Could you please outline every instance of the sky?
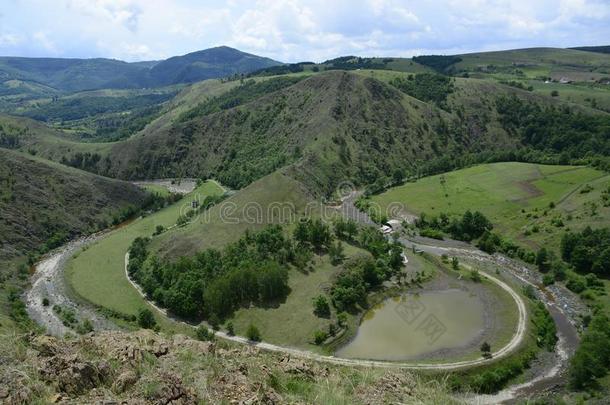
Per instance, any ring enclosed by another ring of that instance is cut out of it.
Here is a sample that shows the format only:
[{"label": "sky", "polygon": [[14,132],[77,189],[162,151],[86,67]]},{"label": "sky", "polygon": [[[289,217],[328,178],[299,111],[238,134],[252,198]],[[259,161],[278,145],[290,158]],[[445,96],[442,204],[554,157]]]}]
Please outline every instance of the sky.
[{"label": "sky", "polygon": [[610,0],[418,0],[231,0],[227,1],[163,0],[0,0],[0,55],[38,57],[106,57],[130,61],[157,60],[215,46],[224,45],[285,62],[311,61],[319,62],[342,55],[407,57],[424,54],[448,54],[542,46],[563,47],[589,45],[610,45]]}]

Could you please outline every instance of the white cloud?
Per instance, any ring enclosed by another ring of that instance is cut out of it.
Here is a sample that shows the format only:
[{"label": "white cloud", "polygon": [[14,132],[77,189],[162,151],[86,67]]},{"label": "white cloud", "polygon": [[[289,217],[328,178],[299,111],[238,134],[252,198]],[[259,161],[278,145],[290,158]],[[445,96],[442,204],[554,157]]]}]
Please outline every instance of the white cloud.
[{"label": "white cloud", "polygon": [[24,40],[21,36],[9,33],[4,33],[6,34],[0,34],[0,48],[3,47],[13,47],[18,45]]},{"label": "white cloud", "polygon": [[0,31],[0,52],[33,56],[57,55],[82,57],[103,56],[132,60],[157,59],[224,44],[285,61],[313,60],[317,61],[348,54],[386,56],[408,56],[414,53],[447,53],[499,49],[511,47],[597,45],[607,43],[610,36],[610,2],[603,0],[456,0],[430,1],[394,0],[233,0],[222,2],[207,0],[58,0],[51,2],[44,0],[2,0],[0,14],[4,15]]},{"label": "white cloud", "polygon": [[32,38],[41,48],[45,50],[52,55],[58,54],[58,49],[55,43],[49,38],[48,33],[41,31],[33,33]]}]

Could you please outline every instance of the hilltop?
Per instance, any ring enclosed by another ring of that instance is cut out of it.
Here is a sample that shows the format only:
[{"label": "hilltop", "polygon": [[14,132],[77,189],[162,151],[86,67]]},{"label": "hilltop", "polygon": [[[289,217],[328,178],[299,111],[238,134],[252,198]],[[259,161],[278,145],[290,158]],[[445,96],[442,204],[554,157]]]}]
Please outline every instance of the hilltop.
[{"label": "hilltop", "polygon": [[62,92],[69,92],[109,88],[121,89],[130,88],[155,87],[179,83],[190,83],[211,78],[216,78],[245,73],[280,64],[279,62],[266,58],[242,52],[232,48],[222,46],[173,57],[162,61],[130,63],[118,60],[101,58],[87,59],[37,58],[11,57],[0,57],[0,96],[14,96],[20,94],[41,95]]}]

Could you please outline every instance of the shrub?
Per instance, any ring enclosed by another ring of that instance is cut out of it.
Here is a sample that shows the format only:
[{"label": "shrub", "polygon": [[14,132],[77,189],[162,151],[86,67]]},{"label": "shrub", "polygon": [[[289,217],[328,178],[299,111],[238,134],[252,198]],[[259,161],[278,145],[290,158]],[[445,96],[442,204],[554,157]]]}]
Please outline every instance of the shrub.
[{"label": "shrub", "polygon": [[261,334],[259,330],[255,325],[251,323],[248,327],[246,333],[246,337],[250,340],[256,342],[262,341],[261,340]]},{"label": "shrub", "polygon": [[214,332],[211,332],[208,328],[203,325],[200,325],[196,330],[196,336],[198,340],[205,341],[210,341],[214,339]]},{"label": "shrub", "polygon": [[314,332],[314,342],[316,345],[320,345],[328,338],[328,334],[326,332],[319,330],[318,330]]},{"label": "shrub", "polygon": [[156,325],[156,320],[152,311],[147,308],[144,308],[139,311],[137,319],[138,325],[143,328],[148,329],[153,329]]},{"label": "shrub", "polygon": [[330,307],[327,298],[323,295],[318,295],[314,300],[314,313],[319,317],[326,317],[330,316]]}]

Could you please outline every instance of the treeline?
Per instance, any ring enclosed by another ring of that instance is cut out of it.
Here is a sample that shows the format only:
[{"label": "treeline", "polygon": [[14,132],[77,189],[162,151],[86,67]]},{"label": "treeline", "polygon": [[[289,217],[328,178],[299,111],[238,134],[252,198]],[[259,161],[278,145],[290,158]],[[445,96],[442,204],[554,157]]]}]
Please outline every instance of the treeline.
[{"label": "treeline", "polygon": [[[482,236],[485,232],[490,231],[493,227],[492,223],[479,211],[472,212],[468,210],[460,217],[452,217],[445,213],[441,213],[437,216],[428,217],[425,213],[422,213],[416,222],[416,226],[421,229],[422,236],[431,236],[441,240],[442,233],[447,233],[454,239],[465,241],[469,242]],[[436,233],[428,232],[430,230],[438,231]]]},{"label": "treeline", "polygon": [[238,307],[267,304],[285,297],[288,292],[288,266],[296,263],[297,258],[303,256],[299,251],[312,249],[304,242],[299,243],[285,236],[280,226],[270,226],[257,234],[248,232],[238,241],[221,250],[208,249],[199,253],[192,257],[183,257],[174,263],[160,260],[155,255],[149,258],[146,249],[147,242],[136,239],[132,246],[135,259],[132,266],[131,259],[128,270],[131,277],[140,284],[148,296],[160,305],[180,316],[192,319],[220,320],[230,316]]},{"label": "treeline", "polygon": [[369,227],[363,228],[356,234],[351,231],[354,227],[354,222],[340,220],[335,227],[335,232],[337,236],[345,240],[356,244],[371,253],[372,257],[358,257],[345,263],[344,269],[334,282],[330,292],[333,305],[338,311],[353,310],[356,306],[365,307],[368,292],[377,287],[384,281],[397,273],[403,265],[402,257],[403,247],[399,242],[388,241],[377,229]]},{"label": "treeline", "polygon": [[565,160],[581,158],[589,156],[610,156],[610,117],[602,114],[587,114],[572,111],[569,107],[542,106],[539,104],[522,100],[514,95],[498,97],[496,101],[496,108],[500,116],[499,120],[505,129],[510,133],[518,134],[523,144],[542,151],[561,154]]},{"label": "treeline", "polygon": [[380,59],[365,58],[352,56],[347,56],[341,57],[326,61],[322,64],[325,65],[325,70],[345,70],[368,69],[376,69],[381,70],[386,69],[388,63],[394,60],[390,58]]},{"label": "treeline", "polygon": [[454,91],[454,88],[452,79],[443,75],[431,73],[421,73],[414,75],[409,75],[406,77],[397,77],[391,80],[390,84],[407,94],[424,102],[433,102],[442,109],[447,109],[446,100],[448,95]]},{"label": "treeline", "polygon": [[610,368],[610,319],[600,311],[591,320],[586,330],[581,337],[580,345],[573,356],[570,361],[569,376],[570,385],[574,389],[579,390],[598,387],[598,379],[607,375]]},{"label": "treeline", "polygon": [[306,219],[298,223],[291,236],[287,236],[280,226],[269,226],[256,234],[248,232],[238,241],[222,249],[207,249],[191,257],[183,257],[174,262],[159,259],[148,252],[149,239],[136,238],[130,249],[129,274],[143,289],[149,298],[179,316],[194,320],[205,319],[214,325],[229,317],[239,308],[254,305],[266,305],[285,298],[289,292],[288,281],[288,270],[293,267],[302,271],[306,270],[314,254],[328,254],[334,266],[345,262],[341,240],[358,245],[371,253],[372,258],[359,258],[346,262],[343,269],[331,287],[330,297],[335,308],[339,311],[349,310],[358,305],[365,306],[367,293],[399,270],[402,265],[402,247],[399,243],[388,241],[380,232],[373,228],[358,229],[354,221],[338,221],[333,228],[319,220]]},{"label": "treeline", "polygon": [[462,61],[460,57],[455,56],[435,55],[423,55],[419,56],[416,56],[412,58],[413,61],[422,65],[430,67],[435,70],[439,72],[444,72],[451,66]]},{"label": "treeline", "polygon": [[240,85],[219,96],[210,99],[199,104],[193,108],[181,114],[178,119],[179,122],[183,122],[188,121],[197,117],[208,115],[217,112],[230,109],[246,103],[264,95],[274,92],[293,85],[304,79],[303,75],[298,77],[281,77],[264,80],[258,82],[253,79],[247,80]]},{"label": "treeline", "polygon": [[163,103],[174,97],[175,91],[163,94],[152,94],[118,97],[105,96],[95,97],[64,98],[49,103],[38,105],[30,110],[26,110],[22,115],[41,121],[70,121],[77,120],[101,114],[115,113],[148,107]]},{"label": "treeline", "polygon": [[91,135],[87,134],[80,134],[81,139],[88,139],[92,138],[97,141],[106,142],[113,142],[127,138],[143,129],[147,125],[159,116],[162,109],[162,104],[130,111],[129,114],[116,114],[109,116],[104,116],[94,119],[91,124],[94,128],[95,132]]},{"label": "treeline", "polygon": [[561,242],[561,251],[562,259],[573,266],[576,271],[583,273],[594,273],[601,276],[610,276],[610,228],[605,228],[593,230],[589,227],[587,227],[580,232],[568,232],[563,235]]},{"label": "treeline", "polygon": [[10,149],[14,149],[19,148],[20,144],[20,136],[27,134],[27,128],[16,128],[9,125],[5,126],[0,123],[0,147]]}]

